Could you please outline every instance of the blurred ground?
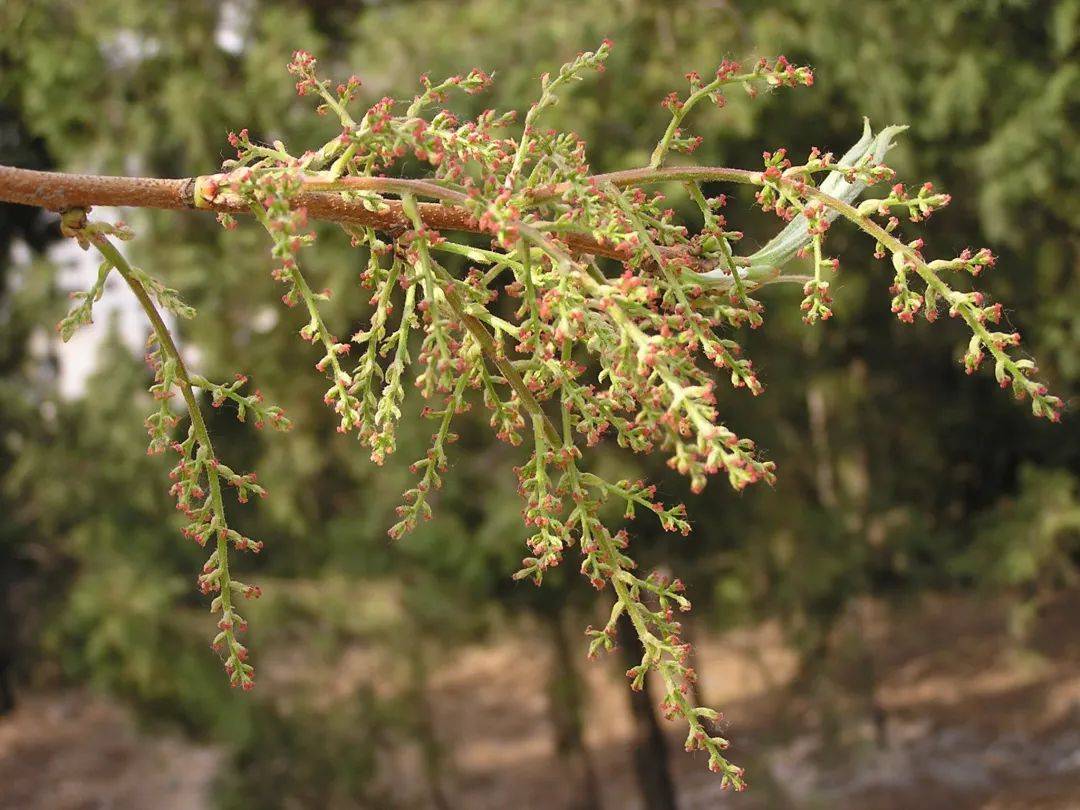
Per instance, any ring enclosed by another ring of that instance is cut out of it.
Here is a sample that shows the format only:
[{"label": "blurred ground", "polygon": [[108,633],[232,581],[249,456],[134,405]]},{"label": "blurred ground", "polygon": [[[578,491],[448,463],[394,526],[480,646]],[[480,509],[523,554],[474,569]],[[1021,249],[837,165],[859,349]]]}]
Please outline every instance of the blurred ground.
[{"label": "blurred ground", "polygon": [[51,808],[70,810],[89,810],[97,808],[158,808],[162,810],[183,810],[208,806],[208,791],[221,759],[219,753],[173,736],[149,736],[138,732],[119,705],[83,692],[69,692],[26,698],[14,714],[0,721],[0,806],[7,808]]},{"label": "blurred ground", "polygon": [[[791,692],[797,662],[771,626],[698,641],[705,699],[724,708],[736,745],[732,755],[751,772],[751,791],[738,796],[723,795],[700,763],[679,753],[680,732],[671,729],[672,764],[683,808],[732,807],[865,808],[869,810],[956,808],[1059,810],[1080,807],[1080,640],[1074,630],[1080,596],[1073,595],[1046,606],[1023,647],[1008,639],[1005,608],[968,598],[935,598],[914,609],[862,604],[838,632],[837,660],[826,683]],[[0,807],[24,810],[151,807],[172,810],[209,807],[213,776],[223,761],[222,753],[169,736],[141,734],[114,703],[79,691],[26,698],[14,714],[0,721]],[[542,685],[548,661],[528,640],[464,648],[432,683],[435,726],[453,764],[446,789],[453,808],[559,808],[572,806],[574,788],[554,754]],[[627,743],[630,728],[623,690],[605,688],[614,666],[582,665],[591,686],[587,732],[605,808],[637,807]],[[844,656],[842,639],[856,633],[866,642],[859,656]],[[868,666],[877,674],[873,701],[865,688]]]}]

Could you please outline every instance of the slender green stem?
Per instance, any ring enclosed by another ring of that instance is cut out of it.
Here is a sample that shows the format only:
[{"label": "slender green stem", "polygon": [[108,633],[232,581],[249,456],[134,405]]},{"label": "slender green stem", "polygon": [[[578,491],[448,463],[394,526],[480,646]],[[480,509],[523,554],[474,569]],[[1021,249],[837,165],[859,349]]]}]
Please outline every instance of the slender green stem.
[{"label": "slender green stem", "polygon": [[[325,325],[313,293],[298,265],[295,261],[287,269],[290,278],[300,292],[311,321],[315,326],[317,335],[325,350],[331,368],[334,387],[337,391],[342,407],[347,409],[349,398],[348,388],[351,383],[351,377],[343,371],[338,360],[334,339]],[[253,202],[250,207],[256,217],[272,237],[274,234],[264,208]],[[350,421],[349,414],[342,412],[342,418],[345,423]]]},{"label": "slender green stem", "polygon": [[[194,392],[184,360],[155,304],[123,255],[105,235],[95,234],[90,238],[94,245],[116,269],[127,284],[138,301],[151,325],[161,350],[175,363],[177,383],[187,408],[195,438],[210,460],[216,459],[211,439]],[[229,570],[228,541],[224,531],[219,531],[216,538],[216,552],[218,560],[221,608],[226,615],[232,612],[232,581]],[[226,526],[226,521],[219,474],[211,463],[206,468],[212,508],[220,526]],[[229,627],[224,630],[230,656],[238,646],[233,629]],[[241,683],[249,679],[242,667],[237,667]]]},{"label": "slender green stem", "polygon": [[725,85],[749,80],[755,77],[756,73],[748,73],[724,78],[718,77],[691,93],[685,101],[678,107],[672,110],[672,118],[664,134],[655,148],[650,160],[650,168],[655,169],[659,167],[668,153],[676,132],[684,119],[697,103]]}]

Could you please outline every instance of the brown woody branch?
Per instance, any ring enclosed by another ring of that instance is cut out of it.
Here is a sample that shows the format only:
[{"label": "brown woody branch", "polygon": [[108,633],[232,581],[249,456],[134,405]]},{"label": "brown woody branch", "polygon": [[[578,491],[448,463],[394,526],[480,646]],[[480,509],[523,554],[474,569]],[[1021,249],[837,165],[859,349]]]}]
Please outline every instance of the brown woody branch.
[{"label": "brown woody branch", "polygon": [[[185,210],[202,210],[234,214],[250,214],[250,208],[243,202],[221,195],[212,200],[195,198],[202,178],[166,179],[87,175],[32,170],[0,165],[0,201],[33,206],[59,212],[70,209],[106,206]],[[475,218],[458,203],[468,199],[462,194],[427,181],[390,178],[364,177],[335,180],[333,190],[319,180],[306,181],[308,189],[296,195],[296,204],[305,207],[312,218],[368,227],[388,231],[411,226],[400,202],[391,199],[378,211],[370,211],[360,202],[341,197],[341,190],[365,190],[399,194],[407,192],[441,201],[419,204],[420,216],[425,225],[436,230],[451,230],[480,233],[484,232]],[[668,181],[721,181],[752,183],[755,173],[737,169],[696,167],[669,169],[636,169],[595,176],[596,180],[622,186]],[[628,257],[623,251],[585,235],[567,233],[558,237],[574,252],[619,259]],[[545,190],[548,196],[557,196],[563,189],[557,186]]]}]

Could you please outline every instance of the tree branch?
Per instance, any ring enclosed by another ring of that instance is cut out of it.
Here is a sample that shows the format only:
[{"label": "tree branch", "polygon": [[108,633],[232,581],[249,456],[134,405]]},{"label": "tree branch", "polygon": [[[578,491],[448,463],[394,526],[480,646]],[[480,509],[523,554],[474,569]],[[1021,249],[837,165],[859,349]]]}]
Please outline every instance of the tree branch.
[{"label": "tree branch", "polygon": [[[39,171],[0,165],[0,201],[38,207],[58,212],[73,208],[108,206],[181,210],[202,210],[239,215],[251,214],[247,203],[223,195],[212,202],[195,196],[202,181],[213,178],[162,179],[88,175]],[[465,201],[465,195],[426,181],[389,178],[344,178],[332,183],[315,180],[305,183],[312,189],[298,194],[295,199],[297,205],[305,207],[312,218],[373,228],[386,231],[411,226],[399,200],[387,200],[384,210],[370,211],[361,202],[345,200],[339,192],[350,190],[371,190],[398,194],[409,192],[421,197],[440,197],[445,202],[419,204],[419,213],[425,225],[434,229],[484,233],[483,229],[467,210],[447,201]],[[561,237],[573,251],[621,259],[627,257],[613,246],[602,244],[587,236],[566,234]]]},{"label": "tree branch", "polygon": [[[240,215],[252,213],[246,203],[223,194],[211,201],[197,194],[204,181],[222,179],[220,175],[175,179],[105,176],[39,171],[0,165],[0,201],[38,207],[58,212],[73,208],[107,206],[183,210],[202,210]],[[421,221],[432,229],[485,233],[474,217],[460,205],[468,199],[466,195],[428,181],[372,177],[350,177],[329,181],[305,179],[306,190],[295,196],[296,203],[306,208],[311,218],[374,228],[385,231],[411,226],[399,200],[387,200],[385,209],[371,212],[362,202],[343,199],[341,191],[372,191],[440,199],[439,203],[418,204]],[[757,172],[721,167],[692,167],[663,169],[635,169],[594,176],[597,181],[622,186],[690,180],[752,183]],[[567,233],[558,236],[573,252],[626,260],[626,253],[586,235]],[[559,185],[546,189],[547,196],[556,197],[564,191]]]}]

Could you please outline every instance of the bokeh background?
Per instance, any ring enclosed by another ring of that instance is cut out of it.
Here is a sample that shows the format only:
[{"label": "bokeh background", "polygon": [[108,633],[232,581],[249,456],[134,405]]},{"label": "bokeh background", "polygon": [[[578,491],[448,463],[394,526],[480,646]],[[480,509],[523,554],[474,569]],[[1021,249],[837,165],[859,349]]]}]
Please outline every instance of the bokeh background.
[{"label": "bokeh background", "polygon": [[[6,0],[0,7],[0,162],[27,167],[165,176],[212,173],[228,151],[226,132],[243,127],[301,150],[329,138],[333,126],[295,96],[284,67],[293,48],[311,49],[329,72],[363,77],[365,98],[412,96],[417,79],[482,67],[498,74],[492,94],[452,102],[459,112],[528,107],[541,74],[609,36],[617,43],[605,74],[579,86],[547,118],[586,137],[595,170],[643,165],[668,116],[658,103],[690,70],[711,71],[721,59],[783,54],[818,71],[813,89],[780,92],[694,115],[701,163],[757,167],[763,148],[845,150],[868,115],[875,124],[911,123],[890,161],[907,181],[933,180],[955,198],[924,230],[934,256],[989,244],[1001,261],[984,279],[1060,394],[1074,397],[1060,427],[1035,420],[982,373],[968,379],[958,362],[966,331],[950,321],[904,327],[888,312],[888,274],[864,239],[834,228],[843,266],[833,321],[810,329],[799,320],[797,289],[769,289],[767,327],[744,337],[768,387],[765,397],[723,394],[726,422],[761,444],[780,469],[779,484],[736,494],[717,481],[698,498],[655,461],[603,447],[592,463],[656,478],[666,500],[686,499],[696,531],[685,541],[632,529],[639,560],[676,571],[689,584],[703,700],[726,711],[733,758],[748,768],[751,791],[731,797],[680,744],[682,733],[626,688],[622,654],[588,663],[582,631],[607,605],[569,565],[540,589],[510,581],[524,541],[512,469],[520,454],[493,441],[480,418],[465,423],[434,521],[398,544],[384,533],[431,427],[416,416],[405,418],[398,455],[380,470],[334,430],[294,314],[279,307],[264,235],[248,224],[228,235],[202,214],[122,212],[138,233],[128,255],[181,291],[200,313],[179,335],[192,364],[213,379],[244,371],[295,419],[291,434],[262,436],[215,410],[209,425],[223,456],[259,473],[272,495],[236,518],[268,548],[240,564],[267,594],[249,611],[260,682],[254,694],[231,693],[207,642],[212,623],[193,585],[201,553],[181,539],[166,487],[168,460],[144,455],[148,373],[139,356],[144,329],[121,289],[109,289],[92,330],[62,348],[52,328],[89,271],[81,252],[60,244],[54,216],[0,204],[0,806],[16,808],[740,808],[1075,807],[1080,805],[1080,436],[1074,411],[1080,368],[1079,1],[996,0],[673,2],[638,0],[399,2],[390,0]],[[334,331],[351,333],[367,311],[355,279],[365,260],[330,229],[306,256],[311,275],[337,293],[327,312]],[[737,194],[728,214],[759,244],[778,227]]]}]

